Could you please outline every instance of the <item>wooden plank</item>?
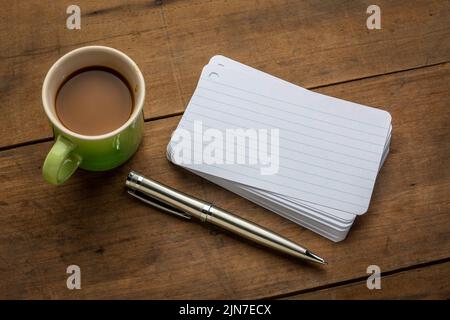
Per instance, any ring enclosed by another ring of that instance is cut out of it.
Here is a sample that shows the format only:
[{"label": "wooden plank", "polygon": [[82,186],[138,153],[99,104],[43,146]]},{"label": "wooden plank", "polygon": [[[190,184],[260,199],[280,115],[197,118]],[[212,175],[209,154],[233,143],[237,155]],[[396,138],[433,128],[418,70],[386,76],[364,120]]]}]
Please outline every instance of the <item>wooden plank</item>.
[{"label": "wooden plank", "polygon": [[164,16],[167,23],[171,46],[182,92],[186,99],[195,87],[198,71],[211,56],[219,53],[266,71],[289,81],[308,88],[406,69],[447,61],[450,57],[450,43],[441,43],[450,39],[450,2],[436,1],[377,1],[382,13],[382,29],[374,31],[368,30],[366,26],[366,9],[372,3],[368,1],[285,1],[281,4],[276,0],[265,1],[252,0],[248,1],[208,1],[200,2],[190,10],[181,10],[175,1],[164,7]]},{"label": "wooden plank", "polygon": [[369,290],[365,281],[350,284],[308,293],[296,295],[286,298],[291,300],[304,299],[310,299],[314,300],[321,299],[396,299],[450,299],[450,279],[449,275],[450,269],[450,263],[448,262],[421,268],[415,269],[381,277],[381,289],[377,290]]},{"label": "wooden plank", "polygon": [[155,6],[153,1],[77,1],[82,11],[82,30],[67,30],[65,24],[67,3],[57,2],[47,3],[36,0],[3,5],[9,8],[0,14],[0,56],[2,60],[0,67],[0,110],[3,115],[0,119],[0,147],[51,137],[51,131],[41,105],[40,92],[43,79],[51,64],[63,54],[79,46],[94,44],[112,46],[124,51],[138,63],[146,79],[148,93],[145,106],[146,119],[182,112],[195,86],[202,67],[212,55],[221,53],[306,87],[311,87],[450,61],[450,2],[437,0],[429,1],[391,1],[385,0],[377,2],[382,10],[382,30],[368,31],[365,25],[367,1],[285,1],[282,5],[277,1],[227,1],[223,0],[167,1],[161,6]]},{"label": "wooden plank", "polygon": [[81,0],[76,2],[81,12],[81,30],[67,30],[66,25],[66,19],[70,16],[66,13],[67,7],[72,3],[33,0],[12,2],[1,0],[2,7],[7,8],[3,13],[0,20],[0,38],[4,40],[0,47],[0,57],[4,59],[22,56],[37,56],[41,53],[61,50],[61,48],[109,38],[115,38],[137,33],[162,29],[160,10],[154,1],[142,0],[111,0],[106,3],[93,0]]},{"label": "wooden plank", "polygon": [[[320,89],[320,92],[375,106],[382,106],[392,114],[394,130],[391,153],[378,179],[369,212],[357,220],[346,240],[336,244],[168,163],[165,157],[166,144],[180,117],[147,122],[144,143],[133,159],[118,169],[106,173],[78,172],[65,184],[57,187],[46,184],[41,177],[41,165],[52,143],[41,143],[0,152],[0,294],[0,298],[257,298],[289,293],[365,276],[367,265],[378,264],[383,272],[446,258],[450,251],[450,228],[448,197],[450,190],[450,173],[447,166],[450,158],[449,139],[450,64],[357,81]],[[331,263],[325,267],[308,265],[276,254],[242,241],[226,233],[170,216],[145,206],[126,195],[123,185],[126,174],[131,169],[139,171],[155,179],[229,210],[272,229],[318,252]],[[66,287],[66,267],[72,264],[80,265],[82,272],[82,290],[69,291]]]},{"label": "wooden plank", "polygon": [[[60,56],[77,47],[85,45],[104,45],[114,47],[123,51],[138,63],[145,77],[147,94],[144,110],[146,114],[153,114],[152,107],[165,108],[171,105],[173,110],[179,110],[183,107],[180,99],[176,94],[177,86],[173,75],[166,35],[163,28],[160,10],[147,0],[125,4],[124,1],[110,1],[106,2],[86,1],[78,3],[83,13],[81,30],[67,30],[65,24],[67,3],[53,1],[51,6],[41,1],[31,1],[29,2],[14,2],[11,13],[1,23],[2,40],[1,46],[4,63],[0,64],[0,94],[2,101],[0,106],[2,114],[0,130],[0,147],[51,137],[52,133],[41,104],[41,89],[43,80],[49,68]],[[12,32],[11,28],[17,25],[21,21],[17,30]],[[170,114],[172,110],[168,111],[156,114]],[[144,29],[138,28],[142,24]]]},{"label": "wooden plank", "polygon": [[[52,132],[42,106],[41,97],[41,87],[47,71],[60,55],[54,51],[38,55],[39,63],[36,63],[36,57],[21,57],[7,60],[7,64],[0,64],[0,94],[2,98],[0,109],[3,115],[0,119],[0,147],[51,137]],[[184,107],[179,97],[175,94],[177,90],[170,63],[164,33],[160,30],[146,32],[147,37],[134,37],[119,45],[115,40],[107,39],[95,44],[114,47],[125,52],[134,60],[138,62],[146,80],[146,99],[144,107],[144,115],[152,115],[152,108],[173,106],[163,113],[169,115],[174,110],[180,110]],[[144,50],[134,44],[138,43],[148,49]],[[69,51],[75,47],[70,47],[62,51]]]}]

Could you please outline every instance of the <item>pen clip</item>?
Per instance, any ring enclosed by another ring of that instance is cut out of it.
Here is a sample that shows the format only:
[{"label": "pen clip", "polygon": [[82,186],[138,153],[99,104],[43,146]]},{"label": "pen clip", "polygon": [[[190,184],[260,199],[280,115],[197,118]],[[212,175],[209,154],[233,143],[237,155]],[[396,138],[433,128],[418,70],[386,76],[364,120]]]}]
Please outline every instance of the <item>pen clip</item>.
[{"label": "pen clip", "polygon": [[156,200],[151,198],[152,197],[145,197],[145,195],[138,195],[135,190],[127,190],[128,193],[134,197],[152,206],[161,210],[172,214],[189,220],[191,219],[191,216],[181,211],[177,211],[161,204],[156,203]]}]

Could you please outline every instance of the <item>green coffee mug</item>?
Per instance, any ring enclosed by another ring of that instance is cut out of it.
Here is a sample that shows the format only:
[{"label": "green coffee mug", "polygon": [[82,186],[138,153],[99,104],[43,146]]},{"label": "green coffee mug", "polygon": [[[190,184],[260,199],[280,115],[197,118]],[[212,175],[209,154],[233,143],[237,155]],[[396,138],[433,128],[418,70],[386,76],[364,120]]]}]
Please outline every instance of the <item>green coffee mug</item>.
[{"label": "green coffee mug", "polygon": [[[48,154],[43,165],[43,177],[52,184],[60,184],[67,180],[79,167],[91,171],[104,171],[117,167],[129,159],[136,151],[142,139],[144,122],[143,115],[143,109],[145,94],[145,84],[143,76],[135,62],[125,54],[115,49],[101,46],[88,46],[71,51],[59,59],[50,69],[45,78],[42,90],[42,98],[44,109],[52,125],[55,139],[55,143]],[[134,101],[133,111],[127,122],[117,129],[108,133],[96,136],[87,136],[71,131],[62,124],[55,112],[55,99],[58,89],[67,77],[77,70],[91,66],[104,66],[115,70],[125,77],[133,91]]]}]

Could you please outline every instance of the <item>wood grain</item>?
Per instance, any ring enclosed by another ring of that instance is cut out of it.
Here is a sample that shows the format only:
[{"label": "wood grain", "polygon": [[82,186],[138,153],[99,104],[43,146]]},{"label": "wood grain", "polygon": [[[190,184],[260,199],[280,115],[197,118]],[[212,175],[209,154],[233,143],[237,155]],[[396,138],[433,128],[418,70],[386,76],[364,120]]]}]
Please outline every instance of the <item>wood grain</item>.
[{"label": "wood grain", "polygon": [[450,262],[439,264],[398,273],[381,277],[381,290],[368,290],[365,280],[350,284],[303,294],[296,295],[286,298],[291,300],[302,299],[310,299],[314,300],[323,299],[337,299],[342,300],[358,298],[359,299],[419,299],[423,300],[450,299],[450,279],[449,275],[450,269]]},{"label": "wood grain", "polygon": [[[179,117],[147,122],[144,143],[132,160],[116,170],[103,173],[79,171],[66,184],[57,187],[46,184],[41,177],[41,165],[52,143],[41,143],[0,152],[0,290],[0,298],[235,298],[256,298],[271,297],[364,277],[368,265],[378,264],[383,272],[448,258],[450,251],[450,227],[448,195],[450,191],[449,150],[450,128],[449,100],[450,63],[441,65],[351,82],[319,89],[323,93],[375,106],[380,106],[392,113],[394,130],[391,153],[378,179],[369,212],[357,220],[346,240],[336,244],[168,163],[165,157],[165,147]],[[126,174],[131,168],[188,193],[214,203],[297,241],[324,256],[331,263],[325,267],[309,265],[260,248],[224,232],[170,216],[145,206],[126,195],[123,185]],[[72,264],[80,265],[82,274],[82,289],[71,291],[66,288],[66,267]],[[400,289],[395,295],[402,297]]]},{"label": "wood grain", "polygon": [[1,2],[9,9],[0,14],[0,99],[0,148],[51,137],[51,131],[41,105],[40,90],[45,74],[54,61],[63,54],[75,48],[86,45],[108,45],[122,50],[135,60],[143,71],[147,86],[145,113],[147,119],[182,113],[195,86],[202,67],[214,54],[224,54],[305,87],[319,86],[386,73],[432,65],[450,60],[450,2],[438,0],[428,1],[377,1],[382,10],[382,29],[370,31],[366,27],[368,1],[289,1],[267,0],[230,1],[220,0],[164,1],[160,7],[150,0],[128,1],[76,1],[82,12],[82,30],[67,30],[65,26],[67,2],[50,2],[34,1]]}]

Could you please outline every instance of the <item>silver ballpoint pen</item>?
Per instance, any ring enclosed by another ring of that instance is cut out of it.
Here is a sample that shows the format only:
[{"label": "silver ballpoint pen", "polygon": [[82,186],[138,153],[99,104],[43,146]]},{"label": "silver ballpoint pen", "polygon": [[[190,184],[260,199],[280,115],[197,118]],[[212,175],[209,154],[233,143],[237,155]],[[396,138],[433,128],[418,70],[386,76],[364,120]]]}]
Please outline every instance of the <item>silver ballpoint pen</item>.
[{"label": "silver ballpoint pen", "polygon": [[146,178],[139,174],[133,171],[128,174],[126,181],[126,185],[129,194],[154,207],[186,219],[196,218],[200,220],[220,227],[245,238],[265,246],[298,258],[304,259],[326,265],[326,261],[309,250],[275,233],[256,224],[216,207],[211,204],[180,192],[153,180]]}]

